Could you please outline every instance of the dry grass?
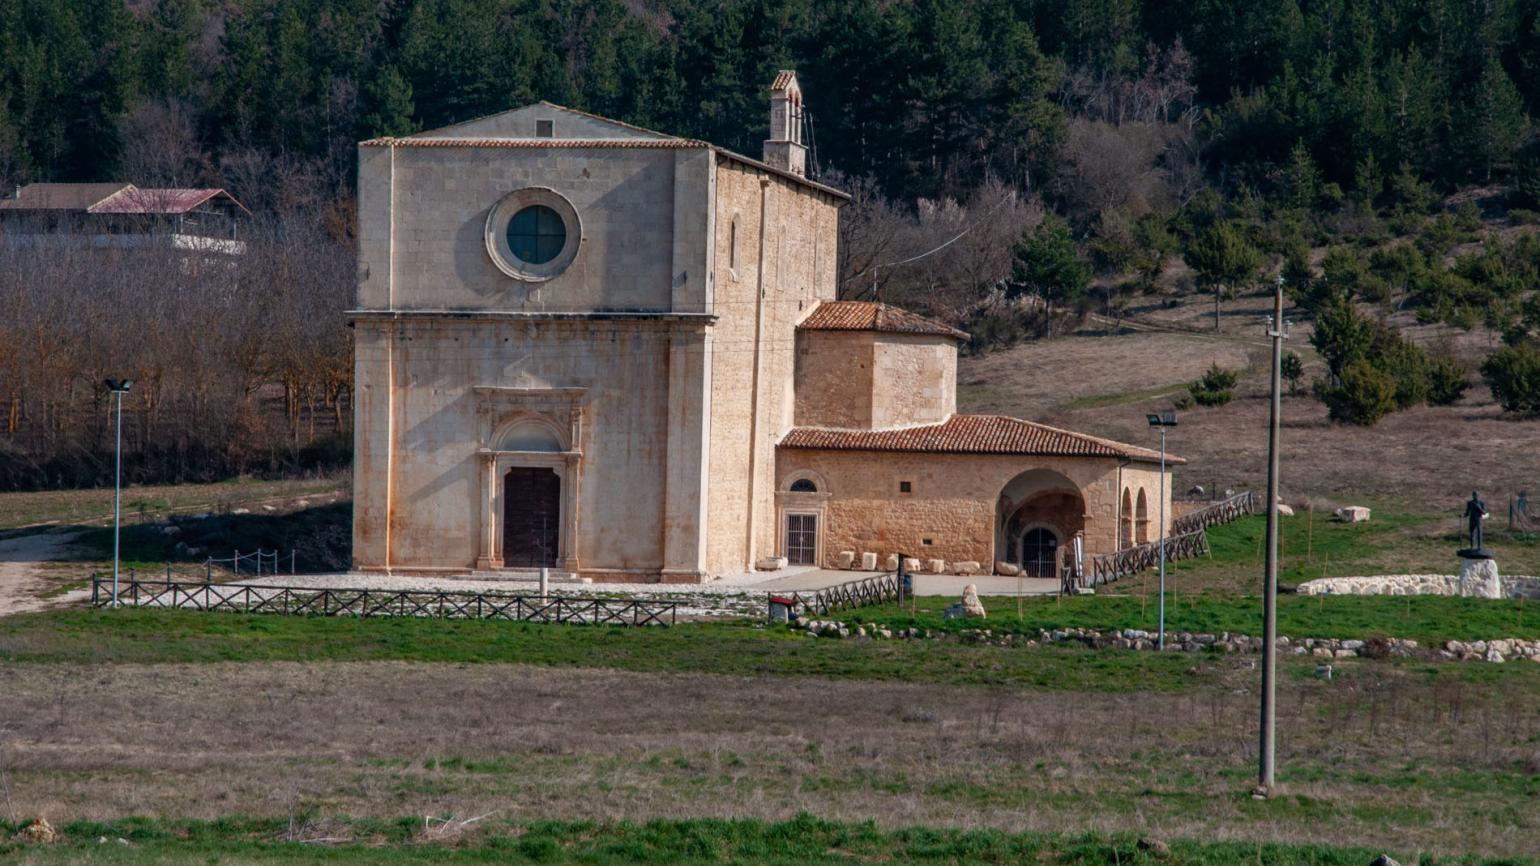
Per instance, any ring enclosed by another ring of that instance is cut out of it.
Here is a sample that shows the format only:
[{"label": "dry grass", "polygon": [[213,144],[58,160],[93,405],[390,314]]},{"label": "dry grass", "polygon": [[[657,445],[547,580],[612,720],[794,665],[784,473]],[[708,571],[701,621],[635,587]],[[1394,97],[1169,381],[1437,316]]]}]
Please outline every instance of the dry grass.
[{"label": "dry grass", "polygon": [[1056,693],[911,684],[555,670],[500,665],[440,666],[397,663],[78,667],[42,665],[0,667],[0,766],[5,772],[8,817],[42,813],[55,822],[136,814],[298,816],[483,815],[511,818],[786,817],[804,809],[825,817],[904,825],[1151,832],[1174,837],[1393,846],[1400,850],[1513,854],[1531,850],[1540,820],[1527,805],[1540,790],[1540,751],[1533,740],[1540,696],[1383,664],[1346,663],[1332,682],[1288,677],[1280,700],[1283,797],[1263,804],[1246,796],[1254,755],[1255,672],[1239,661],[1225,687],[1179,694]]},{"label": "dry grass", "polygon": [[[260,507],[263,502],[287,509],[295,499],[307,497],[329,502],[348,491],[347,478],[314,478],[267,481],[244,479],[208,484],[129,486],[122,491],[124,523],[161,519],[174,513],[222,512],[241,505]],[[102,525],[112,521],[114,490],[103,488],[0,493],[0,530],[59,525]]]},{"label": "dry grass", "polygon": [[[1177,471],[1179,490],[1195,484],[1224,487],[1265,485],[1268,355],[1261,340],[1260,317],[1271,310],[1268,299],[1250,296],[1225,304],[1225,329],[1218,334],[1138,332],[1109,337],[1097,326],[1069,336],[1022,345],[1007,351],[961,361],[959,410],[1012,414],[1137,444],[1152,445],[1156,441],[1143,417],[1146,411],[1169,408],[1182,383],[1197,378],[1210,363],[1245,371],[1228,406],[1187,410],[1168,438],[1168,448],[1190,462]],[[1419,510],[1457,513],[1472,488],[1480,488],[1502,526],[1509,495],[1525,489],[1540,495],[1540,462],[1533,444],[1540,439],[1540,421],[1520,421],[1504,415],[1475,373],[1464,401],[1453,407],[1423,407],[1390,415],[1372,429],[1329,424],[1324,406],[1308,393],[1308,382],[1324,371],[1309,345],[1309,323],[1297,324],[1287,347],[1306,357],[1306,376],[1299,395],[1284,397],[1282,476],[1286,496],[1396,496],[1416,503]],[[1415,326],[1404,312],[1391,319],[1424,345],[1447,341],[1472,369],[1492,346],[1493,336],[1481,330],[1467,334],[1442,326]],[[1190,299],[1172,310],[1154,306],[1138,310],[1140,320],[1206,328],[1203,301]]]}]

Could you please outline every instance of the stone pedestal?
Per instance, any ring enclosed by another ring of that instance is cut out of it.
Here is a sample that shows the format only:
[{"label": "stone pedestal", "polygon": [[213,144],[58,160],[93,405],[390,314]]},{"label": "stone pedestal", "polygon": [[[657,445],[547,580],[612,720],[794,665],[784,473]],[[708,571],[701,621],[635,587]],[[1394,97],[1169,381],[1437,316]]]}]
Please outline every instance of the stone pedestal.
[{"label": "stone pedestal", "polygon": [[1461,596],[1495,599],[1503,598],[1502,586],[1495,559],[1483,557],[1479,558],[1461,557],[1461,568],[1458,579],[1458,591]]}]

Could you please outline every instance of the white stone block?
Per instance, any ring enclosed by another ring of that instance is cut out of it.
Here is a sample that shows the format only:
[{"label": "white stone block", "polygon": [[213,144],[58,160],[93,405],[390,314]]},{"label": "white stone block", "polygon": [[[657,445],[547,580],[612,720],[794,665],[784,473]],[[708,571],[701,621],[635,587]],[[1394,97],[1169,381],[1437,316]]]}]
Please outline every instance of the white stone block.
[{"label": "white stone block", "polygon": [[1492,599],[1499,599],[1503,597],[1502,585],[1496,561],[1492,559],[1462,559],[1461,571],[1458,579],[1459,593],[1462,596]]},{"label": "white stone block", "polygon": [[1017,565],[1003,561],[997,561],[995,564],[995,570],[996,574],[1007,576],[1017,576],[1021,570]]},{"label": "white stone block", "polygon": [[861,552],[861,569],[865,571],[877,571],[877,554],[874,552]]},{"label": "white stone block", "polygon": [[837,564],[840,569],[851,569],[855,560],[855,551],[840,551],[837,555]]},{"label": "white stone block", "polygon": [[899,564],[899,556],[896,554],[889,554],[884,561],[884,565],[883,567],[885,571],[897,571]]},{"label": "white stone block", "polygon": [[777,556],[762,557],[758,563],[758,569],[765,571],[775,571],[787,568],[788,562],[787,557]]},{"label": "white stone block", "polygon": [[941,574],[945,572],[946,568],[946,562],[941,559],[929,559],[926,563],[927,572],[934,574]]},{"label": "white stone block", "polygon": [[1370,520],[1370,508],[1359,506],[1348,506],[1335,510],[1334,515],[1337,520],[1350,523],[1366,522]]},{"label": "white stone block", "polygon": [[918,558],[904,558],[904,565],[906,572],[912,574],[919,573],[921,569],[921,562]]},{"label": "white stone block", "polygon": [[979,562],[975,561],[962,561],[953,563],[953,568],[956,574],[963,576],[969,576],[978,574],[981,570],[981,566]]}]

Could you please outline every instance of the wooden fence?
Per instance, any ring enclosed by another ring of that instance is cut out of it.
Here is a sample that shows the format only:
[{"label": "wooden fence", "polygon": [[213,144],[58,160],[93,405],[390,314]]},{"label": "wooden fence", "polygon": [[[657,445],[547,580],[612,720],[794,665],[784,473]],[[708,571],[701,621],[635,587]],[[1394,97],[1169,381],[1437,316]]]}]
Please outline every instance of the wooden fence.
[{"label": "wooden fence", "polygon": [[1251,491],[1244,491],[1228,498],[1175,518],[1172,524],[1173,537],[1203,530],[1213,526],[1227,523],[1249,514],[1259,513],[1265,505],[1265,496],[1258,495]]},{"label": "wooden fence", "polygon": [[816,591],[810,594],[792,593],[792,597],[804,613],[824,615],[841,608],[852,608],[897,602],[899,598],[899,588],[897,574],[890,573],[848,582]]},{"label": "wooden fence", "polygon": [[[178,583],[169,581],[131,579],[119,581],[118,602],[120,606],[317,616],[418,617],[457,619],[485,619],[553,623],[629,625],[674,625],[681,601],[676,599],[654,600],[615,598],[552,596],[543,597],[466,591],[338,589],[203,583]],[[112,604],[112,577],[93,574],[91,604],[99,608]]]},{"label": "wooden fence", "polygon": [[[1144,570],[1157,567],[1160,555],[1160,542],[1156,541],[1115,552],[1096,556],[1091,559],[1089,582],[1091,586],[1108,583]],[[1179,535],[1174,535],[1165,539],[1167,562],[1173,562],[1205,555],[1209,552],[1205,529],[1200,529]]]}]

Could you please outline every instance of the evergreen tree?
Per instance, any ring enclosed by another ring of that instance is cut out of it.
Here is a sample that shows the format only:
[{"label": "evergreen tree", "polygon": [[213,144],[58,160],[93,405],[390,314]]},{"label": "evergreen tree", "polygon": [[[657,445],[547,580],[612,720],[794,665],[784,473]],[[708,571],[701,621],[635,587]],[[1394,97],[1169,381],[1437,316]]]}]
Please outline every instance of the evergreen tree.
[{"label": "evergreen tree", "polygon": [[384,66],[365,94],[372,108],[364,118],[362,133],[365,137],[406,135],[416,130],[413,119],[414,109],[411,86],[395,66]]},{"label": "evergreen tree", "polygon": [[1467,102],[1467,115],[1464,131],[1468,163],[1472,171],[1479,172],[1489,182],[1495,170],[1509,167],[1514,152],[1522,142],[1528,124],[1521,97],[1496,56],[1488,60]]},{"label": "evergreen tree", "polygon": [[1050,214],[1035,228],[1027,232],[1015,246],[1011,280],[1007,286],[1007,297],[1013,298],[1030,293],[1041,298],[1048,313],[1052,314],[1054,305],[1078,300],[1084,297],[1091,275],[1091,268],[1079,258],[1077,246],[1068,226],[1062,219]]},{"label": "evergreen tree", "polygon": [[1241,230],[1229,222],[1219,222],[1196,236],[1184,252],[1184,259],[1196,273],[1199,286],[1215,292],[1215,330],[1220,328],[1220,304],[1225,289],[1235,290],[1254,279],[1261,264],[1261,254],[1245,237]]}]

